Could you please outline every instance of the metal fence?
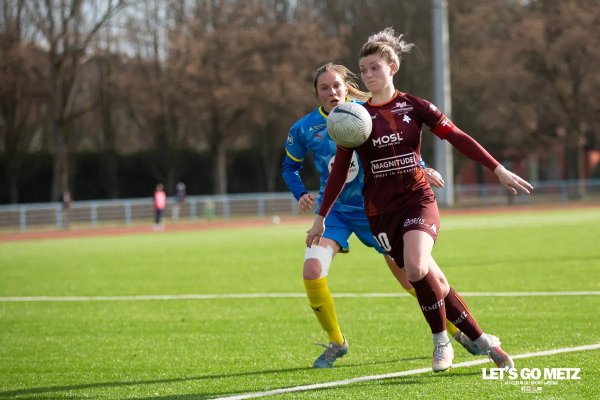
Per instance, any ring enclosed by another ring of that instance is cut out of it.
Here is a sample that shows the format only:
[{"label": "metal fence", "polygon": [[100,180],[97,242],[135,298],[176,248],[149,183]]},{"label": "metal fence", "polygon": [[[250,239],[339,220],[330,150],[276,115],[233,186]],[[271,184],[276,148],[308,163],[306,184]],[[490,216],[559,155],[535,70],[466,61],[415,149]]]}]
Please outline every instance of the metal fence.
[{"label": "metal fence", "polygon": [[[54,227],[59,230],[72,225],[94,227],[111,225],[128,226],[141,223],[151,224],[154,211],[152,198],[135,199],[75,201],[69,209],[63,209],[61,203],[46,203],[7,205],[0,206],[0,229],[13,229],[23,231],[30,229]],[[178,211],[178,221],[192,221],[217,218],[224,219],[239,217],[264,217],[268,216],[298,214],[297,202],[289,192],[282,193],[260,193],[210,196],[188,196],[185,202],[179,210],[173,210],[176,205],[173,198],[168,199],[165,217],[168,221],[175,216],[174,211]],[[581,181],[551,181],[534,183],[534,194],[530,196],[512,196],[500,185],[455,185],[455,208],[486,207],[518,204],[546,204],[570,202],[597,202],[600,206],[600,180],[583,180]]]},{"label": "metal fence", "polygon": [[[154,215],[153,199],[149,198],[135,199],[76,201],[67,209],[63,209],[62,203],[36,203],[0,206],[0,229],[17,229],[23,231],[30,229],[44,227],[54,227],[59,230],[73,225],[93,227],[122,225],[127,226],[142,223],[151,223]],[[288,193],[254,193],[250,194],[204,196],[188,196],[183,204],[177,209],[177,204],[173,198],[168,199],[165,211],[165,220],[171,220],[176,216],[179,221],[191,221],[218,218],[224,219],[241,216],[261,216],[298,214],[296,200]]]}]

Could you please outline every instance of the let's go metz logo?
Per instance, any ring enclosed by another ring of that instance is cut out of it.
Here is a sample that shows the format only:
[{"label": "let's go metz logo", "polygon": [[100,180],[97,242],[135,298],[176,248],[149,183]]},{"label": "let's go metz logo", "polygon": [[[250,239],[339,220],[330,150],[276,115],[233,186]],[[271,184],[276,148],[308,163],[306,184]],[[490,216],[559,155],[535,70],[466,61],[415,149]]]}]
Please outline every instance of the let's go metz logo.
[{"label": "let's go metz logo", "polygon": [[524,393],[541,393],[544,387],[555,386],[561,381],[581,380],[580,372],[580,368],[523,368],[519,370],[513,368],[509,369],[499,368],[493,368],[485,369],[482,369],[482,379],[487,380],[504,381],[503,384],[508,385],[512,385],[516,387],[520,387],[520,391]]},{"label": "let's go metz logo", "polygon": [[515,368],[508,369],[500,368],[482,368],[482,379],[487,380],[540,380],[581,380],[580,372],[580,368],[523,368],[519,370]]}]

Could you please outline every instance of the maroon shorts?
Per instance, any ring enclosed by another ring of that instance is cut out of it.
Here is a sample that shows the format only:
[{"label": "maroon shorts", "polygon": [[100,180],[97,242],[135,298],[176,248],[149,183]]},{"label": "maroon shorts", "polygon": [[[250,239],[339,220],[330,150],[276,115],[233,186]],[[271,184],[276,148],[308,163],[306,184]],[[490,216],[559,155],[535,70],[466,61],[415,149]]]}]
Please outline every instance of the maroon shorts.
[{"label": "maroon shorts", "polygon": [[420,230],[429,234],[435,241],[439,232],[440,222],[439,212],[437,202],[434,201],[423,204],[419,204],[406,209],[402,209],[394,212],[372,216],[368,216],[371,229],[376,240],[391,258],[392,257],[398,266],[404,267],[403,252],[404,245],[403,236],[406,232],[414,230]]}]

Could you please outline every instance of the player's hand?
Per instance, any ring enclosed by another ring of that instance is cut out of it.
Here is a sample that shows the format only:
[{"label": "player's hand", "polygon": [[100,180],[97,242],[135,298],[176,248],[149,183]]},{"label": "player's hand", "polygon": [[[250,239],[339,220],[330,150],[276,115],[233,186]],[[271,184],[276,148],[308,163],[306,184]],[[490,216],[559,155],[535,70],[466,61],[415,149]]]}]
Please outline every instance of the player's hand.
[{"label": "player's hand", "polygon": [[315,219],[312,227],[307,231],[306,244],[309,248],[314,244],[318,245],[323,234],[325,229],[324,224],[324,218],[318,214]]},{"label": "player's hand", "polygon": [[314,195],[308,193],[304,193],[301,197],[298,202],[298,208],[300,211],[307,212],[311,211],[313,207],[314,203]]},{"label": "player's hand", "polygon": [[498,178],[501,184],[507,188],[512,194],[516,195],[520,192],[530,194],[530,191],[533,190],[533,186],[528,182],[523,179],[517,175],[508,170],[500,164],[494,171]]},{"label": "player's hand", "polygon": [[436,169],[430,168],[426,168],[424,171],[424,175],[426,180],[430,185],[431,186],[437,188],[443,188],[444,186],[444,181],[440,173],[435,170]]}]

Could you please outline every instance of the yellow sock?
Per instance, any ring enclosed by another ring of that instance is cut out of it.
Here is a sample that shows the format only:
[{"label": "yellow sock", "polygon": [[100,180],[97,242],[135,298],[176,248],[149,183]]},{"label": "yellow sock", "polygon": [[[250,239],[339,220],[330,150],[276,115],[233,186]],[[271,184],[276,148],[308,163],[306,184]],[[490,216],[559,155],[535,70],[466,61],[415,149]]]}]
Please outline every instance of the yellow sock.
[{"label": "yellow sock", "polygon": [[[459,330],[457,327],[448,320],[446,320],[446,330],[451,337],[455,337],[454,336]],[[414,288],[410,289],[405,289],[408,293],[414,297],[416,297],[416,293],[414,289]]]},{"label": "yellow sock", "polygon": [[459,329],[452,323],[448,320],[446,320],[446,331],[448,332],[449,336],[454,337],[457,332],[459,332]]},{"label": "yellow sock", "polygon": [[310,305],[318,319],[322,327],[327,333],[329,337],[329,341],[334,343],[343,344],[344,340],[337,319],[334,302],[328,287],[327,281],[327,277],[323,277],[315,280],[304,280],[307,295]]}]

